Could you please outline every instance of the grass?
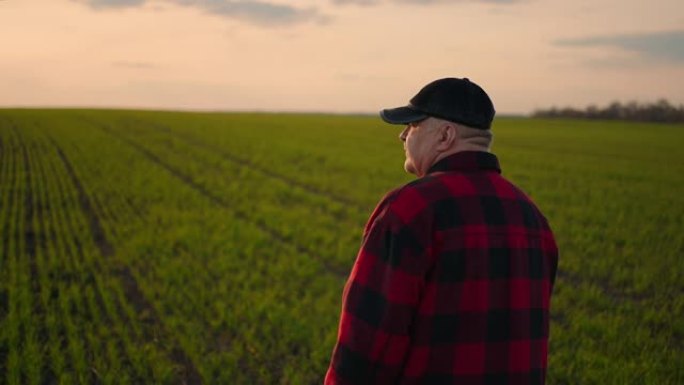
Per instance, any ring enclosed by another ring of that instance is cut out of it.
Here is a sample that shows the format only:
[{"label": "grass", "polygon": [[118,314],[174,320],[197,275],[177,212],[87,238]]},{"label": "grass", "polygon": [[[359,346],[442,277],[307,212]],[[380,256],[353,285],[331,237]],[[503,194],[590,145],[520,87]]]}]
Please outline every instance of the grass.
[{"label": "grass", "polygon": [[[396,130],[371,117],[280,114],[240,114],[96,110],[0,110],[0,327],[0,384],[77,383],[153,383],[320,384],[335,340],[342,287],[356,254],[364,222],[383,193],[412,179],[401,170],[403,157]],[[676,384],[684,382],[684,266],[680,260],[684,252],[684,126],[505,118],[495,121],[495,152],[500,157],[505,175],[530,194],[546,214],[556,234],[562,254],[553,300],[548,384]]]}]

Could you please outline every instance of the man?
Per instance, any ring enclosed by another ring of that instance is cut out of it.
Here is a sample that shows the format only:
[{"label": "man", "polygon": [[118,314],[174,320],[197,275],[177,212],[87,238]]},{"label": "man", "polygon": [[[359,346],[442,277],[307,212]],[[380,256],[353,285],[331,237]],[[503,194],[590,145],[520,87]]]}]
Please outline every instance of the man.
[{"label": "man", "polygon": [[489,152],[492,135],[490,130],[495,111],[486,92],[468,79],[446,78],[428,84],[404,107],[383,110],[380,117],[388,123],[407,125],[400,135],[406,152],[405,169],[420,178],[387,194],[373,212],[365,228],[362,245],[344,291],[338,339],[325,380],[327,384],[543,384],[546,376],[550,299],[557,266],[558,252],[553,235],[544,216],[525,194],[501,176],[497,157]]}]

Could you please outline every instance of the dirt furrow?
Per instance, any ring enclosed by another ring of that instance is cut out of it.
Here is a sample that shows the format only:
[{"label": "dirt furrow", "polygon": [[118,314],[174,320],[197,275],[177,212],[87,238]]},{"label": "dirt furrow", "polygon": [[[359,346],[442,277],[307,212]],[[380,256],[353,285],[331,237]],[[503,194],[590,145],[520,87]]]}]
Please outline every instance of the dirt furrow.
[{"label": "dirt furrow", "polygon": [[[9,263],[10,253],[15,253],[17,250],[10,250],[10,244],[9,240],[12,235],[10,230],[17,225],[17,221],[12,217],[14,217],[12,209],[18,203],[16,195],[18,176],[18,161],[15,150],[15,146],[10,142],[8,145],[7,153],[0,153],[3,156],[8,160],[8,175],[6,189],[7,198],[0,196],[0,199],[6,199],[7,206],[2,208],[5,214],[4,219],[0,260],[0,269],[3,269],[3,279],[8,272],[6,270]],[[7,281],[0,283],[0,316],[0,325],[4,325],[7,316],[9,311],[9,298],[11,292]],[[0,381],[4,382],[7,371],[7,362],[9,351],[9,342],[5,333],[0,333],[0,374]]]},{"label": "dirt furrow", "polygon": [[[198,370],[179,344],[166,329],[162,321],[151,302],[146,298],[133,274],[127,266],[115,268],[112,272],[121,282],[126,298],[135,309],[137,313],[145,315],[148,323],[153,324],[158,332],[159,336],[146,336],[152,341],[158,339],[170,343],[169,359],[180,368],[179,381],[183,384],[202,384],[202,379]],[[92,206],[90,199],[86,192],[71,163],[58,144],[52,140],[60,158],[72,182],[78,193],[82,212],[89,221],[93,241],[103,257],[108,258],[113,256],[115,252],[114,246],[108,240],[100,222],[99,216]]]},{"label": "dirt furrow", "polygon": [[[43,256],[49,252],[45,243],[46,233],[43,205],[37,191],[34,187],[34,183],[45,183],[45,177],[42,168],[34,167],[38,165],[31,161],[25,139],[22,138],[21,148],[25,170],[27,174],[26,187],[24,198],[24,217],[26,226],[25,231],[25,245],[30,271],[30,282],[33,300],[32,317],[38,322],[34,322],[39,344],[46,344],[49,339],[49,333],[45,322],[46,310],[41,298],[43,291],[48,289],[42,286],[37,251],[39,247]],[[44,359],[41,368],[41,384],[51,384],[57,381],[48,360]]]},{"label": "dirt furrow", "polygon": [[[54,295],[51,302],[56,302],[59,295],[59,287],[61,283],[75,284],[92,289],[94,297],[94,305],[89,302],[87,298],[80,299],[88,313],[86,318],[88,323],[104,323],[116,342],[118,356],[122,361],[121,371],[131,373],[132,382],[141,382],[145,379],[137,374],[131,364],[126,361],[125,349],[123,348],[124,336],[118,331],[117,326],[126,330],[132,330],[124,325],[115,324],[103,298],[103,287],[102,282],[106,280],[97,277],[107,277],[107,273],[104,268],[100,257],[90,261],[79,237],[78,221],[74,217],[80,213],[74,213],[70,210],[51,210],[49,238],[48,242],[64,252],[54,256],[58,261],[59,267],[52,266],[48,280],[53,285]],[[65,171],[64,166],[47,156],[43,158],[47,175],[53,175],[48,204],[52,202],[69,201],[71,196],[70,181],[62,177]],[[91,383],[99,383],[100,379],[98,371],[91,356],[86,356],[90,370],[87,374]],[[61,337],[69,335],[61,322],[53,332],[57,341],[61,340],[65,344],[61,347],[66,350],[66,339]],[[74,271],[77,265],[88,266],[87,270],[83,273],[59,274],[63,272]],[[56,234],[55,228],[60,228],[73,243],[66,241]],[[51,149],[45,149],[44,154],[57,155],[54,145]],[[92,350],[104,351],[99,343],[97,347],[88,347]],[[137,340],[136,336],[130,340]]]}]

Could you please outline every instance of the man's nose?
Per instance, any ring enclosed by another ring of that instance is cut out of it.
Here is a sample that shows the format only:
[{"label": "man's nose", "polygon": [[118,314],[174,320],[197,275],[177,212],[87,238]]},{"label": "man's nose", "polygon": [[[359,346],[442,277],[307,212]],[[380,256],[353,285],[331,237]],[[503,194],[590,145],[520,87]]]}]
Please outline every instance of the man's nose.
[{"label": "man's nose", "polygon": [[410,127],[407,127],[400,133],[399,138],[401,141],[405,141],[406,140],[406,136],[408,132],[409,128]]}]

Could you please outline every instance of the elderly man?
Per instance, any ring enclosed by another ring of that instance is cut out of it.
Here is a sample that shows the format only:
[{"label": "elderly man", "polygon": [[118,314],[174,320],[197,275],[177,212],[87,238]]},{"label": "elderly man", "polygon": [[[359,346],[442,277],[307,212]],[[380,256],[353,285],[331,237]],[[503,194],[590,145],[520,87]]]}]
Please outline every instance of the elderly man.
[{"label": "elderly man", "polygon": [[429,83],[403,107],[382,110],[381,116],[387,123],[407,125],[399,136],[404,145],[406,156],[404,168],[419,178],[387,194],[376,207],[365,228],[362,245],[344,291],[338,338],[325,381],[330,384],[543,384],[546,376],[550,299],[558,261],[557,246],[546,219],[532,201],[519,189],[502,177],[497,157],[489,151],[492,135],[490,129],[495,112],[491,100],[482,88],[467,79],[447,78]]}]

